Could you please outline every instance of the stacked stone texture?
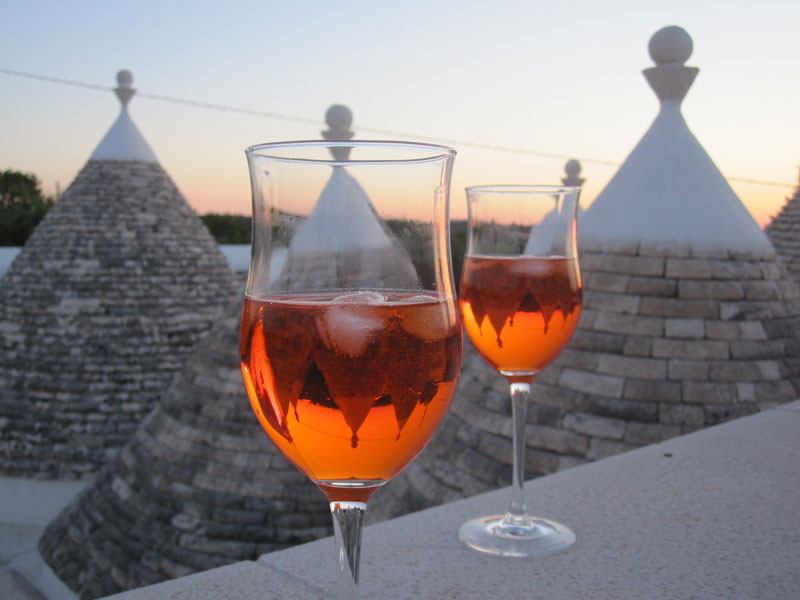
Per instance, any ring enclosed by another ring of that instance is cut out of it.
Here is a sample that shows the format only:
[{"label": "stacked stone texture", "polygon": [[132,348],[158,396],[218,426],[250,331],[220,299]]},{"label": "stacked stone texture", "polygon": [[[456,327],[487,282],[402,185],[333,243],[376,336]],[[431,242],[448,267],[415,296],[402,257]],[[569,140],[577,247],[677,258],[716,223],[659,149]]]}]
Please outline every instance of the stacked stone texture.
[{"label": "stacked stone texture", "polygon": [[[543,475],[744,415],[796,398],[800,385],[800,292],[775,257],[676,247],[616,244],[584,249],[581,258],[585,284],[584,308],[580,325],[568,349],[536,381],[528,413],[526,464],[527,477]],[[239,560],[328,534],[330,517],[325,497],[274,449],[252,413],[241,378],[237,340],[239,299],[182,370],[167,393],[116,459],[48,528],[40,541],[40,551],[54,571],[83,598],[91,598]],[[487,366],[467,341],[458,390],[442,427],[418,459],[372,498],[367,516],[372,522],[509,485],[511,477],[511,410],[507,381]]]},{"label": "stacked stone texture", "polygon": [[723,250],[693,250],[687,246],[649,247],[643,243],[585,250],[580,257],[586,273],[587,294],[580,329],[559,364],[541,377],[539,398],[547,398],[548,390],[566,390],[557,404],[572,413],[564,417],[564,427],[590,438],[586,458],[596,459],[635,446],[648,444],[793,400],[800,394],[800,291],[775,256]]},{"label": "stacked stone texture", "polygon": [[765,230],[779,258],[783,261],[793,278],[800,283],[800,185],[790,197],[777,216],[775,216]]},{"label": "stacked stone texture", "polygon": [[115,460],[45,529],[38,550],[56,574],[83,598],[95,598],[240,560],[254,559],[264,553],[330,534],[330,513],[324,495],[276,450],[254,416],[243,385],[238,354],[238,321],[243,300],[232,302],[223,317],[178,374],[167,392]]},{"label": "stacked stone texture", "polygon": [[0,474],[40,478],[82,479],[96,472],[125,442],[154,405],[197,342],[207,333],[215,317],[235,290],[234,275],[212,237],[159,164],[134,161],[90,160],[36,229],[0,282]]},{"label": "stacked stone texture", "polygon": [[[585,287],[583,316],[571,342],[555,363],[540,374],[533,385],[526,429],[526,473],[531,478],[663,440],[794,400],[800,395],[800,289],[774,255],[691,248],[687,245],[654,246],[643,243],[597,243],[584,247],[580,256]],[[384,518],[446,502],[511,483],[511,410],[507,381],[492,371],[468,346],[457,397],[442,428],[420,458],[376,496],[376,511]]]}]

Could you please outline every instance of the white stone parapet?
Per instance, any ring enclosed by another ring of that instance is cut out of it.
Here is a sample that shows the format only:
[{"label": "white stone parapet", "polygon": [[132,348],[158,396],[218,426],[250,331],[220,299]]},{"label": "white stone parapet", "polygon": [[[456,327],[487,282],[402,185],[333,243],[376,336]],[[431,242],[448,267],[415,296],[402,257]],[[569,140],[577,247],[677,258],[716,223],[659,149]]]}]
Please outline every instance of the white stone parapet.
[{"label": "white stone parapet", "polygon": [[[460,524],[470,518],[504,508],[509,490],[497,490],[365,528],[362,555],[361,597],[388,600],[458,598],[462,600],[506,598],[547,598],[551,600],[649,598],[748,599],[752,598],[793,599],[800,588],[800,547],[797,543],[798,501],[800,494],[800,400],[781,407],[528,482],[525,495],[537,514],[557,518],[575,530],[578,542],[565,553],[538,559],[505,559],[474,552],[461,545],[456,535]],[[259,561],[239,563],[113,596],[108,600],[255,600],[278,599],[317,600],[330,597],[334,579],[334,542],[329,538],[262,556]],[[615,430],[613,422],[584,423],[580,426]],[[638,434],[646,439],[650,433],[643,428]]]}]

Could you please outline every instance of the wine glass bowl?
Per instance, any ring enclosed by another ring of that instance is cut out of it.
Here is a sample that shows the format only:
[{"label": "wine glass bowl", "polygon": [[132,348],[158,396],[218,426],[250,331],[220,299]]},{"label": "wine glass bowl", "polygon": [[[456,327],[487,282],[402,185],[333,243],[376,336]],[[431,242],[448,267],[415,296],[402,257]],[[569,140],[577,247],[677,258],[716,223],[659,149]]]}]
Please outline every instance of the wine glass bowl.
[{"label": "wine glass bowl", "polygon": [[448,408],[460,364],[461,342],[454,313],[443,308],[444,301],[428,295],[405,296],[372,292],[356,292],[343,294],[264,300],[247,299],[242,318],[243,359],[246,387],[259,420],[277,447],[330,497],[346,497],[366,502],[373,492],[403,469],[426,445]]},{"label": "wine glass bowl", "polygon": [[465,327],[481,357],[511,382],[531,382],[536,374],[549,365],[566,345],[575,329],[580,316],[581,290],[576,284],[576,272],[572,259],[531,256],[476,256],[466,256],[463,271],[460,302]]},{"label": "wine glass bowl", "polygon": [[575,542],[574,533],[567,527],[556,522],[528,516],[523,493],[526,413],[531,384],[538,373],[549,365],[567,345],[577,327],[581,312],[582,290],[576,240],[576,222],[579,188],[564,186],[481,186],[467,188],[469,223],[467,250],[462,271],[459,303],[465,330],[481,357],[508,380],[512,397],[513,447],[512,497],[506,514],[474,519],[461,526],[459,537],[468,547],[484,552],[507,556],[541,556],[565,549]]},{"label": "wine glass bowl", "polygon": [[259,145],[247,150],[253,196],[253,240],[251,261],[240,329],[240,352],[243,376],[253,410],[269,437],[286,457],[327,495],[331,508],[337,546],[339,598],[356,598],[361,528],[369,496],[408,465],[426,445],[444,417],[456,388],[462,353],[462,329],[455,297],[449,241],[449,183],[455,151],[441,146],[396,142],[354,141],[311,141]]}]

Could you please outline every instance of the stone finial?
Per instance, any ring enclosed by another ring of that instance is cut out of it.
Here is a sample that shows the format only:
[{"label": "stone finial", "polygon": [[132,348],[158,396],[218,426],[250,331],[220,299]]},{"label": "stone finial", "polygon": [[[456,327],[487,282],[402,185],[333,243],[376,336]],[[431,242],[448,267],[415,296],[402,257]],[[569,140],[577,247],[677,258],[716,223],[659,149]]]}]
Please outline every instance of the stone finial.
[{"label": "stone finial", "polygon": [[670,64],[684,64],[692,54],[693,48],[693,41],[686,31],[680,27],[672,25],[662,28],[651,37],[648,47],[650,56],[657,65]]},{"label": "stone finial", "polygon": [[697,67],[687,67],[683,65],[691,55],[693,48],[693,41],[687,32],[678,26],[668,26],[655,33],[650,39],[648,51],[656,66],[644,70],[644,75],[661,102],[672,100],[680,103],[685,96],[699,71]]},{"label": "stone finial", "polygon": [[721,254],[745,252],[764,257],[772,251],[768,239],[690,129],[681,113],[681,103],[699,70],[681,64],[691,56],[692,43],[688,33],[675,26],[662,29],[652,36],[649,50],[657,64],[643,73],[660,100],[659,112],[645,134],[583,216],[579,230],[582,252],[590,244],[636,243],[663,244],[668,248],[682,244],[689,246],[692,252],[707,253],[712,249]]},{"label": "stone finial", "polygon": [[579,161],[575,159],[571,159],[566,163],[564,168],[566,175],[561,181],[564,185],[581,187],[585,181],[585,178],[581,178],[580,175],[582,167]]},{"label": "stone finial", "polygon": [[321,132],[324,138],[330,140],[344,140],[351,139],[355,133],[350,130],[353,120],[353,115],[349,108],[343,105],[336,104],[329,107],[325,115],[325,119],[329,129]]},{"label": "stone finial", "polygon": [[[355,135],[351,128],[353,120],[353,115],[349,108],[343,105],[335,104],[330,106],[326,112],[325,117],[328,129],[321,132],[324,139],[329,140],[350,140]],[[331,152],[336,160],[342,161],[348,159],[350,152],[350,147],[339,147],[335,148],[331,148]]]},{"label": "stone finial", "polygon": [[124,107],[126,107],[128,103],[135,93],[137,91],[132,87],[133,77],[130,71],[126,70],[120,70],[117,74],[117,79],[118,87],[113,89],[114,91]]},{"label": "stone finial", "polygon": [[108,160],[139,161],[157,163],[158,159],[131,118],[127,106],[131,98],[135,95],[136,91],[132,86],[133,77],[130,71],[122,69],[117,74],[117,80],[118,86],[113,90],[122,104],[119,116],[95,150],[89,160]]}]

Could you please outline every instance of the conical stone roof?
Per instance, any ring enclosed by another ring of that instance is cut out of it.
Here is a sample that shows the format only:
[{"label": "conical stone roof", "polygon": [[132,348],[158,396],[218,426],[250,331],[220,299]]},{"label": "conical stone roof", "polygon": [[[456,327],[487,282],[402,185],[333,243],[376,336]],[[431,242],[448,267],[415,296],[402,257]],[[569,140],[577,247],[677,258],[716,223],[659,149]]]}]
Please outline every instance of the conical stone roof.
[{"label": "conical stone roof", "polygon": [[[579,327],[566,351],[534,383],[528,412],[526,469],[528,476],[540,475],[658,441],[793,400],[800,396],[800,292],[762,233],[684,123],[678,107],[697,71],[681,65],[691,54],[691,40],[684,30],[671,26],[655,34],[649,48],[658,65],[644,73],[662,101],[662,111],[647,134],[592,206],[579,219],[581,269],[584,277],[584,307]],[[381,491],[383,516],[399,515],[410,504],[419,509],[510,483],[511,449],[511,411],[507,382],[487,367],[467,344],[458,394],[438,435],[414,463]]]},{"label": "conical stone roof", "polygon": [[692,55],[693,42],[684,30],[674,25],[658,31],[650,40],[649,49],[656,66],[645,70],[644,75],[660,100],[660,111],[651,126],[611,180],[582,217],[579,227],[582,248],[591,241],[616,243],[646,241],[650,243],[689,244],[696,248],[723,248],[771,254],[772,249],[767,238],[688,127],[679,107],[700,69],[682,64]]},{"label": "conical stone roof", "polygon": [[[0,282],[0,473],[14,476],[56,478],[82,478],[93,474],[122,446],[154,404],[236,288],[234,276],[218,246],[149,149],[124,108],[126,128],[113,127],[91,159],[37,227]],[[106,146],[121,150],[134,131],[132,153],[112,159],[99,150]],[[117,91],[125,103],[133,92],[124,76]]]},{"label": "conical stone roof", "polygon": [[800,284],[800,186],[799,184],[792,197],[788,198],[781,210],[772,220],[766,228],[766,232],[778,256],[785,265],[791,276]]}]

